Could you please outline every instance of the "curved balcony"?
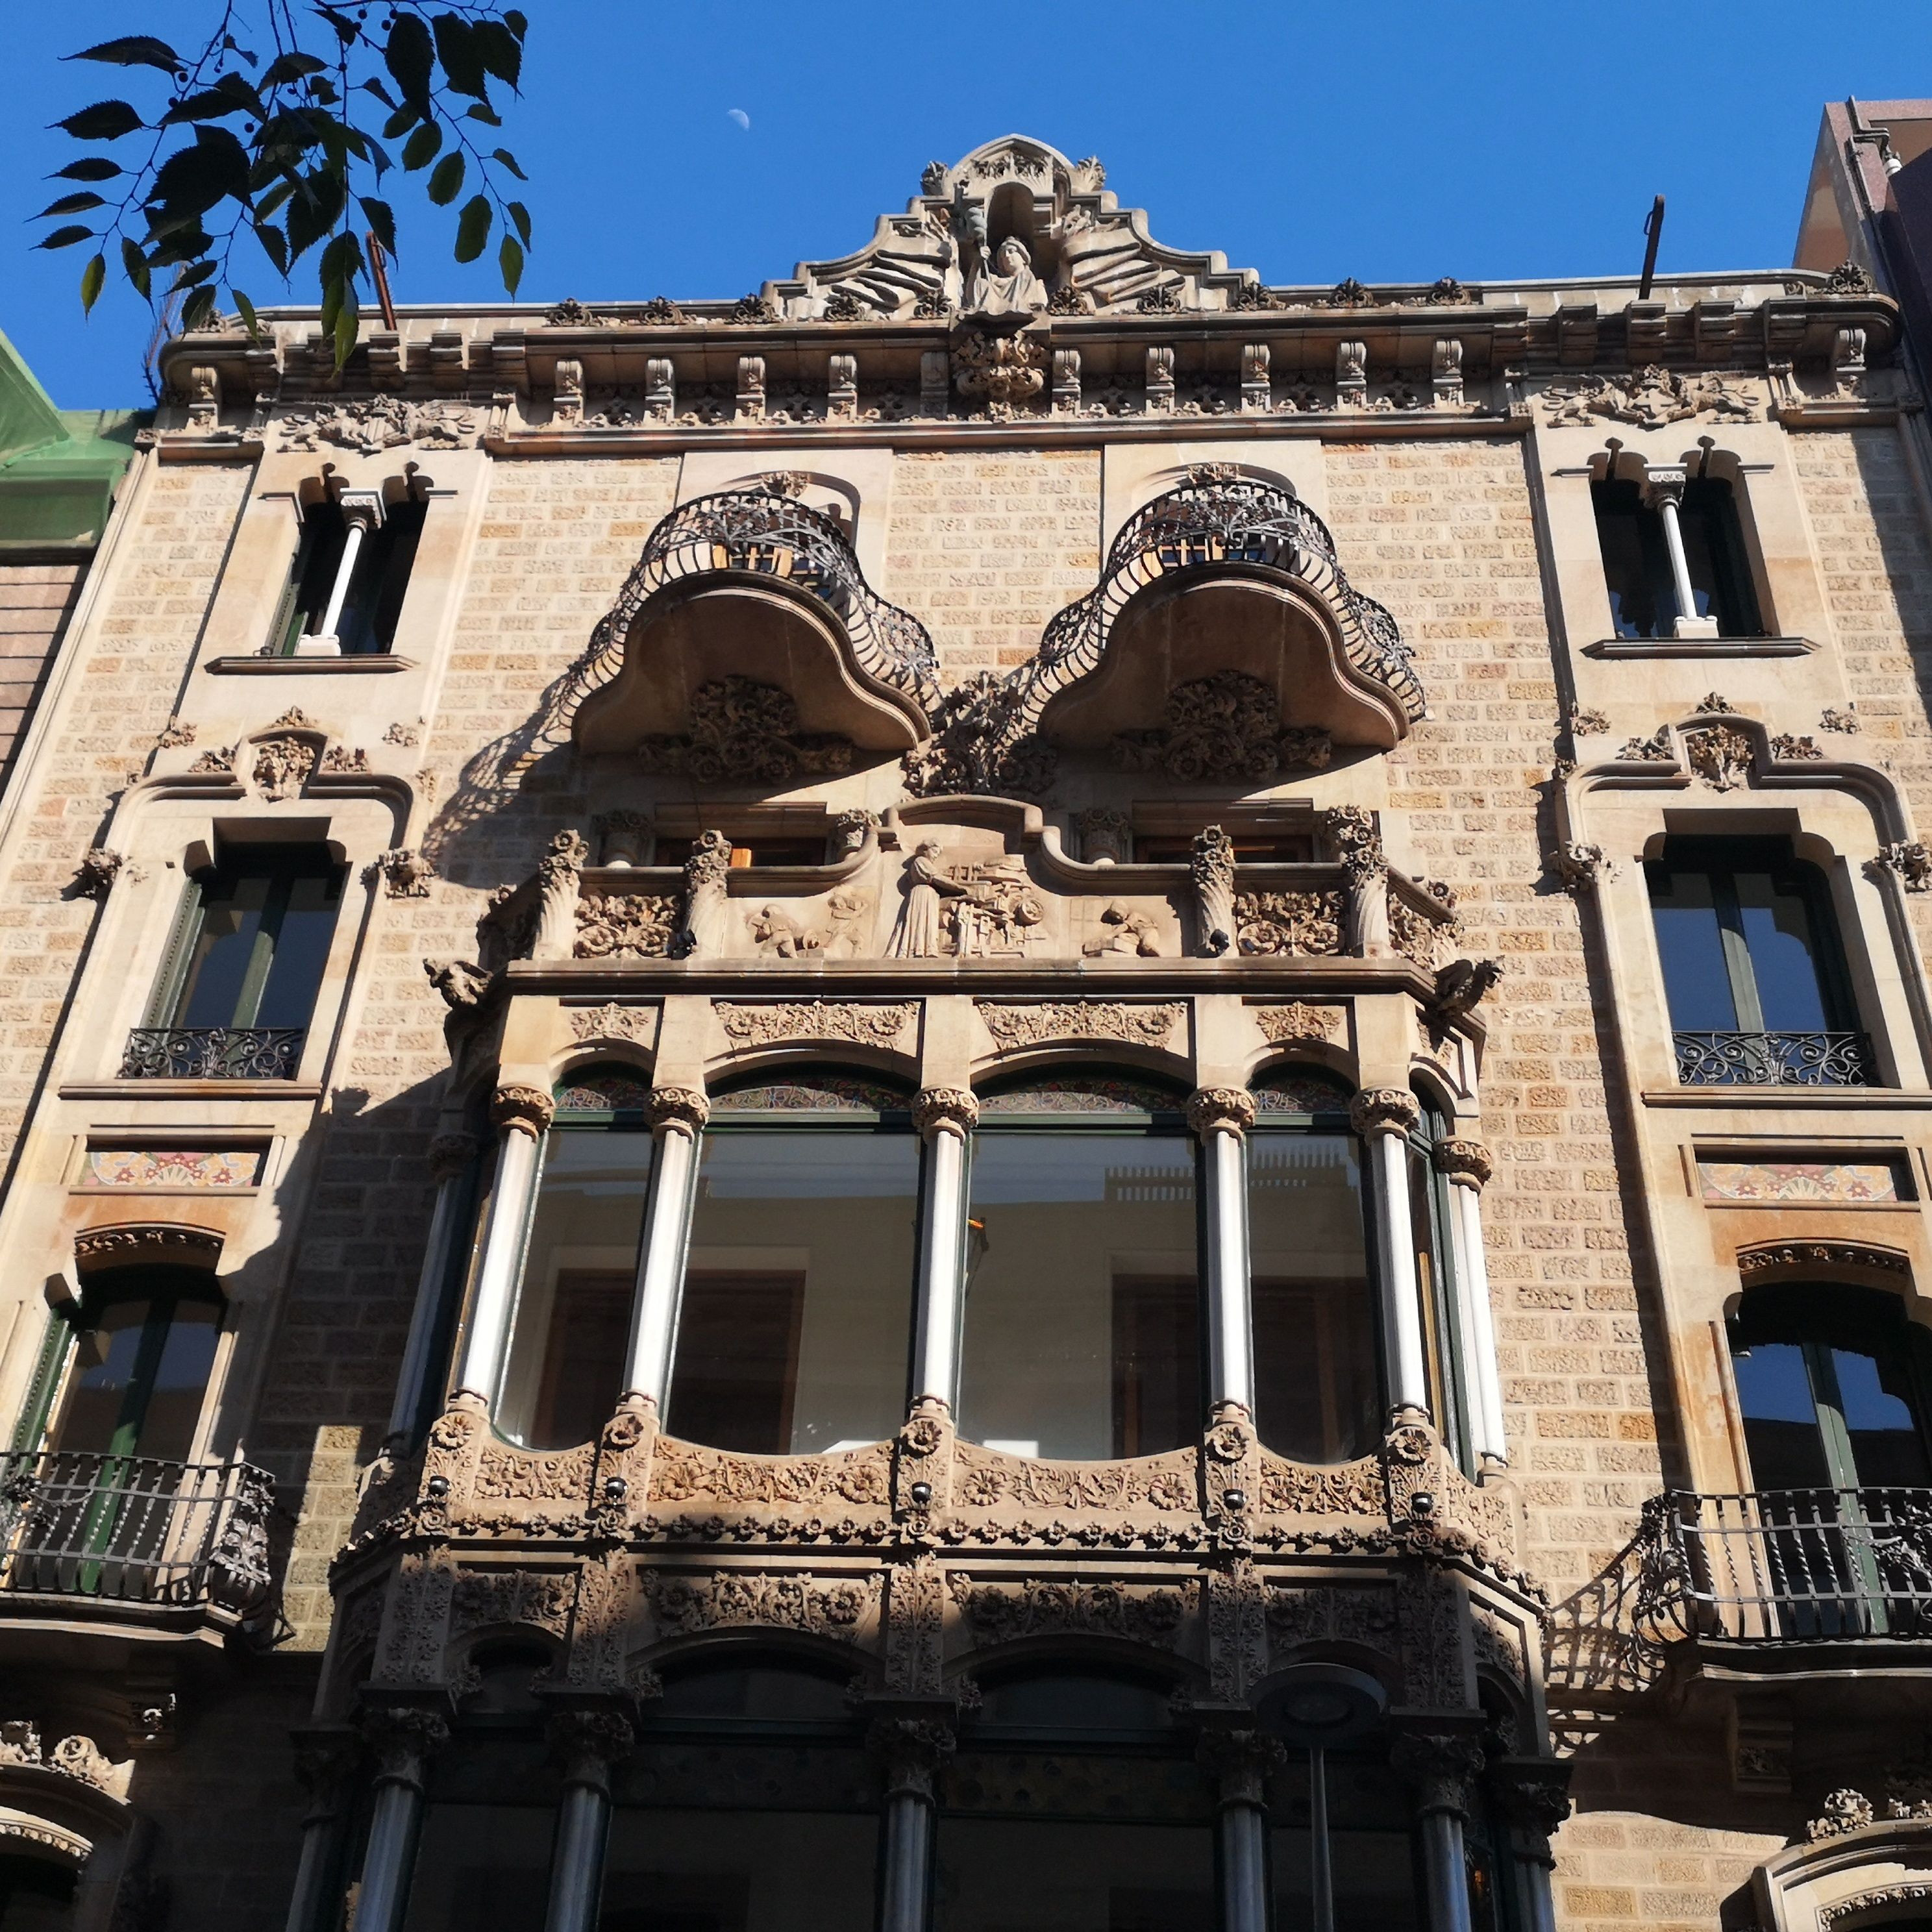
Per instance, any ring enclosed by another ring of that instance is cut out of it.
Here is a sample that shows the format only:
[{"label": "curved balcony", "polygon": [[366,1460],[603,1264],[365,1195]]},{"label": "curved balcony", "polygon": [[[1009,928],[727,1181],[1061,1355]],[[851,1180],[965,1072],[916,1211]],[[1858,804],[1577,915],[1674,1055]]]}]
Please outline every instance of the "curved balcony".
[{"label": "curved balcony", "polygon": [[1274,693],[1283,724],[1327,732],[1335,744],[1390,749],[1426,709],[1410,652],[1388,610],[1350,585],[1322,519],[1282,488],[1257,481],[1236,478],[1189,482],[1144,506],[1119,531],[1096,588],[1050,621],[1029,677],[1028,712],[1044,736],[1070,748],[1101,749],[1124,734],[1160,725],[1171,692],[1200,678],[1233,672],[1257,680]]},{"label": "curved balcony", "polygon": [[716,493],[680,506],[653,529],[614,608],[599,626],[586,659],[572,733],[581,751],[629,753],[689,734],[696,692],[732,678],[776,689],[792,702],[800,731],[881,753],[903,752],[927,736],[926,711],[938,701],[936,651],[922,624],[872,592],[846,536],[831,519],[776,491],[758,489]]}]

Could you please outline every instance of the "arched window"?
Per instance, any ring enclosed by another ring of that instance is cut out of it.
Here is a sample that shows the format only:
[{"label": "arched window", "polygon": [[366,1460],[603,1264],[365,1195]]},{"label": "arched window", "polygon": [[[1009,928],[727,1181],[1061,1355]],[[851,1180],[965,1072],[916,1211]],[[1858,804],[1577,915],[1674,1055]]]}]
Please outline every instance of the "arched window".
[{"label": "arched window", "polygon": [[622,1388],[652,1144],[644,1110],[649,1091],[647,1076],[634,1066],[610,1065],[582,1070],[568,1076],[556,1089],[556,1112],[544,1140],[542,1162],[498,1415],[498,1426],[512,1438],[539,1449],[568,1447],[592,1439],[614,1412]]},{"label": "arched window", "polygon": [[915,1259],[920,1159],[908,1095],[872,1078],[812,1069],[716,1094],[702,1142],[671,1375],[667,1426],[673,1435],[722,1449],[762,1454],[813,1454],[879,1441],[892,1435],[904,1418]]},{"label": "arched window", "polygon": [[1180,1095],[1146,1079],[1072,1072],[1040,1078],[984,1096],[972,1155],[962,1368],[961,1430],[970,1438],[1016,1454],[1081,1460],[1140,1456],[1172,1450],[1198,1439],[1202,1420],[1195,1144],[1184,1126]]},{"label": "arched window", "polygon": [[1294,1461],[1318,1464],[1340,1462],[1368,1454],[1380,1437],[1383,1403],[1376,1360],[1375,1301],[1368,1263],[1366,1205],[1360,1144],[1348,1126],[1348,1088],[1316,1070],[1288,1067],[1259,1078],[1253,1088],[1257,1118],[1249,1146],[1249,1213],[1258,1430],[1264,1444]]}]

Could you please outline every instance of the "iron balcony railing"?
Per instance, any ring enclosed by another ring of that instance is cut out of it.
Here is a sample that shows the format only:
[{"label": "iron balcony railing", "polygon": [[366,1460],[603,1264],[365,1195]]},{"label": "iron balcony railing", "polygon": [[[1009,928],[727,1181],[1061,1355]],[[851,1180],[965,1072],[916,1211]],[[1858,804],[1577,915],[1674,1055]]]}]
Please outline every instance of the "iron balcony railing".
[{"label": "iron balcony railing", "polygon": [[10,1452],[0,1462],[0,1615],[6,1610],[6,1592],[164,1606],[214,1606],[248,1619],[267,1606],[272,1588],[268,1532],[274,1485],[267,1473],[240,1461],[199,1465],[92,1452]]},{"label": "iron balcony railing", "polygon": [[1686,1086],[1864,1086],[1875,1084],[1874,1061],[1870,1036],[1858,1031],[1792,1031],[1767,1032],[1680,1031],[1674,1036],[1679,1081]]},{"label": "iron balcony railing", "polygon": [[1388,609],[1355,590],[1341,568],[1332,536],[1321,517],[1278,485],[1235,477],[1188,483],[1153,500],[1128,520],[1111,545],[1100,582],[1085,597],[1060,610],[1047,625],[1037,658],[1022,672],[1030,684],[1027,716],[1035,722],[1049,696],[1098,668],[1113,625],[1130,600],[1147,585],[1179,571],[1210,566],[1258,566],[1294,577],[1318,592],[1339,620],[1345,652],[1355,668],[1388,689],[1412,721],[1425,716],[1426,702],[1414,668],[1413,653]]},{"label": "iron balcony railing", "polygon": [[926,628],[910,614],[885,602],[869,586],[850,542],[835,521],[791,497],[768,490],[723,491],[693,500],[673,511],[654,526],[613,610],[598,626],[588,650],[572,670],[572,680],[578,698],[611,680],[622,662],[624,640],[643,604],[657,592],[686,579],[723,572],[745,572],[782,579],[825,604],[842,626],[860,669],[931,710],[939,701],[937,652]]},{"label": "iron balcony railing", "polygon": [[130,1030],[119,1076],[126,1078],[287,1079],[295,1076],[305,1039],[304,1028],[138,1028]]}]

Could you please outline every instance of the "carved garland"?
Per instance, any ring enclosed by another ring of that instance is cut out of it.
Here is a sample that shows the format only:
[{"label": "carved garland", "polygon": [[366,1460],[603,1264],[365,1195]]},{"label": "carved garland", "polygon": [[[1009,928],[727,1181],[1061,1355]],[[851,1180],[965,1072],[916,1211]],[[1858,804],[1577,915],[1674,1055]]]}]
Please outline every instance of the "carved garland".
[{"label": "carved garland", "polygon": [[752,1048],[795,1039],[825,1039],[883,1048],[895,1047],[915,1016],[912,1004],[879,1005],[818,1000],[806,1002],[741,1004],[718,1000],[713,1007],[722,1028],[734,1048]]},{"label": "carved garland", "polygon": [[975,1007],[1000,1050],[1010,1052],[1053,1040],[1070,1039],[1111,1040],[1150,1047],[1164,1046],[1184,1015],[1180,1003],[1146,1006],[1091,1000],[1024,1004],[976,1000]]}]

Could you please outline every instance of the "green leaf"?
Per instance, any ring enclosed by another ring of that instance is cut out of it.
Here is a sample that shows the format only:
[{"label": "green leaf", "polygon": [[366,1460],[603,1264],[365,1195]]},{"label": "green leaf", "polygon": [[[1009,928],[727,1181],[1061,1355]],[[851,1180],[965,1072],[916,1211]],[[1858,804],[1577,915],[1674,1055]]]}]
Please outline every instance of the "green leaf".
[{"label": "green leaf", "polygon": [[105,157],[83,157],[56,171],[49,178],[94,182],[103,181],[118,176],[124,172],[121,165]]},{"label": "green leaf", "polygon": [[522,242],[527,246],[531,238],[531,222],[528,211],[523,203],[515,201],[506,203],[506,212]]},{"label": "green leaf", "polygon": [[524,250],[515,238],[506,234],[501,240],[499,250],[499,263],[503,284],[507,292],[514,298],[521,279],[524,266]]},{"label": "green leaf", "polygon": [[124,236],[121,243],[122,258],[124,272],[131,286],[144,300],[151,297],[151,280],[148,266],[140,246],[130,238]]},{"label": "green leaf", "polygon": [[520,70],[521,49],[519,38],[500,22],[484,20],[473,23],[472,31],[484,68],[490,75],[503,81],[514,89],[517,86]]},{"label": "green leaf", "polygon": [[254,231],[258,241],[280,274],[286,278],[289,270],[290,258],[286,239],[279,230],[264,223],[256,225]]},{"label": "green leaf", "polygon": [[459,215],[458,234],[454,251],[456,261],[466,263],[477,260],[482,252],[491,224],[493,212],[488,198],[478,194],[466,203]]},{"label": "green leaf", "polygon": [[215,292],[212,287],[202,287],[195,290],[182,308],[180,331],[184,334],[193,333],[206,326],[213,317],[215,308]]},{"label": "green leaf", "polygon": [[500,116],[488,106],[479,103],[470,107],[466,112],[464,118],[493,127],[500,127],[502,124]]},{"label": "green leaf", "polygon": [[80,296],[84,313],[91,312],[100,293],[104,284],[106,269],[104,255],[98,253],[88,260],[83,270],[80,283]]},{"label": "green leaf", "polygon": [[502,16],[504,23],[520,44],[525,39],[527,29],[527,19],[520,10],[506,8]]},{"label": "green leaf", "polygon": [[423,118],[421,110],[412,104],[404,104],[396,110],[385,123],[382,131],[384,140],[394,140],[404,134],[418,121]]},{"label": "green leaf", "polygon": [[161,127],[216,120],[237,112],[250,113],[260,118],[262,109],[259,100],[237,98],[232,89],[217,88],[190,94],[167,110],[156,124]]},{"label": "green leaf", "polygon": [[512,153],[506,148],[500,147],[492,152],[491,158],[502,166],[518,180],[526,182],[528,178]]},{"label": "green leaf", "polygon": [[430,174],[427,187],[428,198],[436,206],[446,206],[454,200],[464,183],[466,170],[464,158],[461,152],[452,152],[440,160]]},{"label": "green leaf", "polygon": [[356,344],[359,325],[359,314],[352,284],[346,291],[334,320],[333,332],[335,364],[338,370],[345,366]]},{"label": "green leaf", "polygon": [[435,55],[430,29],[416,14],[398,12],[394,16],[384,50],[385,65],[397,82],[404,100],[414,100],[428,111]]},{"label": "green leaf", "polygon": [[316,57],[296,51],[280,54],[270,64],[261,76],[261,86],[267,87],[285,84],[326,70],[327,64]]},{"label": "green leaf", "polygon": [[248,296],[238,288],[231,287],[231,295],[252,342],[260,344],[263,339],[263,334],[254,306]]},{"label": "green leaf", "polygon": [[487,80],[481,50],[476,46],[471,23],[456,14],[445,12],[432,17],[435,50],[453,92],[478,99],[486,95]]},{"label": "green leaf", "polygon": [[179,293],[208,281],[216,272],[217,266],[212,260],[205,260],[182,269],[178,273],[170,292]]},{"label": "green leaf", "polygon": [[134,35],[110,40],[63,58],[85,60],[124,66],[150,65],[172,74],[184,65],[181,56],[165,42],[150,35]]},{"label": "green leaf", "polygon": [[443,136],[439,123],[427,120],[411,134],[402,148],[401,161],[405,171],[416,171],[428,165],[441,148]]},{"label": "green leaf", "polygon": [[248,153],[236,136],[226,129],[204,125],[196,129],[195,142],[172,153],[156,172],[149,207],[159,206],[170,220],[198,217],[230,196],[245,202],[248,194],[249,164]]},{"label": "green leaf", "polygon": [[340,175],[319,168],[303,177],[298,191],[289,203],[286,225],[292,259],[298,258],[333,229],[346,204],[346,186]]},{"label": "green leaf", "polygon": [[64,196],[52,202],[31,219],[37,220],[81,212],[106,205],[104,197],[90,191]]},{"label": "green leaf", "polygon": [[81,241],[92,238],[94,231],[83,226],[70,225],[56,229],[36,244],[39,248],[52,250],[70,246]]},{"label": "green leaf", "polygon": [[118,140],[145,125],[141,117],[130,105],[117,99],[97,103],[52,124],[77,139],[87,141]]},{"label": "green leaf", "polygon": [[388,203],[374,197],[358,197],[359,205],[371,232],[385,250],[392,256],[397,254],[394,218]]},{"label": "green leaf", "polygon": [[266,220],[278,210],[295,190],[297,183],[292,178],[285,176],[256,197],[253,211],[258,222]]}]

